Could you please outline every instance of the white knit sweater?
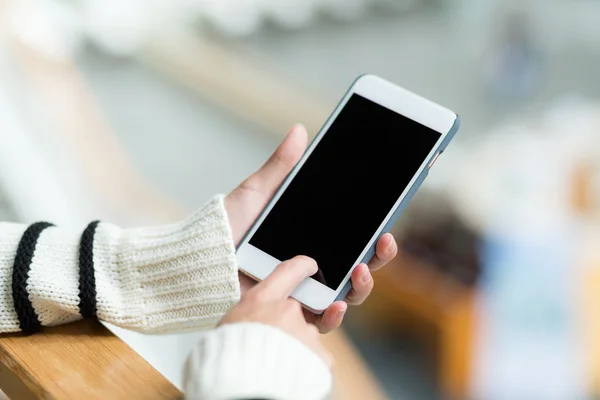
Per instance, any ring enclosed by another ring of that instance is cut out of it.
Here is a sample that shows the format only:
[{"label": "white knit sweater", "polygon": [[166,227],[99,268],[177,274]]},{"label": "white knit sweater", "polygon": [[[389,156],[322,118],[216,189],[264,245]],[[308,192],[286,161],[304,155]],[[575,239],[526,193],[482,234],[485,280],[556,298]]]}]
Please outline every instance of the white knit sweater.
[{"label": "white knit sweater", "polygon": [[[125,328],[147,332],[167,332],[213,327],[239,299],[240,293],[234,246],[222,196],[218,196],[181,223],[162,227],[124,230],[107,223],[99,223],[94,237],[93,252],[98,318]],[[292,337],[274,328],[256,324],[235,324],[206,331],[188,363],[187,398],[222,400],[252,398],[281,399],[321,399],[330,391],[332,378],[327,367],[314,353]],[[79,319],[79,243],[82,232],[72,232],[56,226],[44,230],[38,238],[27,281],[27,293],[41,325],[52,326]],[[19,322],[12,298],[12,269],[19,242],[27,226],[19,224],[0,223],[0,332],[19,331]]]}]

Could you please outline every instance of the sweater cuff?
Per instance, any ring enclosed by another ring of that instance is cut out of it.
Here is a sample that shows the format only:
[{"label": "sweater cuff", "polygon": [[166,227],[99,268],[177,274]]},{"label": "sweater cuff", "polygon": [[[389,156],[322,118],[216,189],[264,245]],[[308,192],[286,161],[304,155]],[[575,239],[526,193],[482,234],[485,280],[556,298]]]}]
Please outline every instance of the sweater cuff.
[{"label": "sweater cuff", "polygon": [[97,228],[94,247],[94,262],[96,274],[98,317],[108,322],[127,328],[149,332],[161,332],[189,330],[215,325],[229,309],[239,301],[240,295],[239,281],[232,236],[222,196],[217,196],[186,220],[181,223],[165,227],[125,230],[109,224],[100,224]]},{"label": "sweater cuff", "polygon": [[327,366],[316,353],[295,338],[272,326],[256,323],[238,323],[223,326],[204,334],[190,356],[186,368],[186,398],[192,400],[221,400],[258,398],[263,399],[292,400],[323,400],[332,389],[332,374]]}]

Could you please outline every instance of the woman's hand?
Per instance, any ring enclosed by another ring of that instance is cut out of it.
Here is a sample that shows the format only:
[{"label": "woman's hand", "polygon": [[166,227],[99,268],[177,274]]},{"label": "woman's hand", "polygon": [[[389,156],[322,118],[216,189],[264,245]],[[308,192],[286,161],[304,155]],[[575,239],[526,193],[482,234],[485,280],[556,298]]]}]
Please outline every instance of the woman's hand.
[{"label": "woman's hand", "polygon": [[[268,160],[260,169],[245,180],[225,198],[225,205],[236,246],[250,228],[286,177],[301,158],[307,146],[307,134],[305,128],[300,125],[295,125],[290,131],[284,140]],[[343,301],[334,302],[320,317],[305,311],[307,321],[313,323],[324,333],[331,331],[339,326],[347,309],[347,304],[357,305],[363,303],[372,290],[374,284],[371,272],[381,268],[395,257],[397,252],[397,245],[392,235],[386,232],[379,240],[376,247],[376,253],[368,264],[362,264],[356,267],[351,275],[352,289]],[[256,282],[240,273],[240,284],[243,298],[248,290],[254,286]]]},{"label": "woman's hand", "polygon": [[331,355],[320,342],[319,332],[315,325],[309,323],[305,320],[300,303],[289,297],[295,288],[305,279],[317,271],[317,264],[313,259],[302,256],[298,256],[281,264],[263,281],[257,284],[247,291],[245,295],[239,303],[225,315],[219,325],[247,322],[261,323],[279,328],[297,339],[317,354],[331,368],[333,360]]}]

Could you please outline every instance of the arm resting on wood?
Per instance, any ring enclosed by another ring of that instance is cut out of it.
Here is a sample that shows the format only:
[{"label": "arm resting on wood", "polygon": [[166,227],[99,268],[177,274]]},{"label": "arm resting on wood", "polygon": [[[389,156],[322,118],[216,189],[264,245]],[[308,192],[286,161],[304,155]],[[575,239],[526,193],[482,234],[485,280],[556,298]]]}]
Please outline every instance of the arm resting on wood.
[{"label": "arm resting on wood", "polygon": [[[81,275],[82,266],[80,250],[83,234],[52,226],[44,227],[34,244],[21,291],[26,291],[25,297],[41,325],[52,326],[80,319],[87,310],[82,305],[82,298],[91,297],[95,314],[100,319],[128,329],[149,332],[181,331],[214,325],[239,299],[240,293],[234,246],[222,196],[218,196],[181,223],[160,227],[125,230],[107,223],[100,223],[94,227],[89,265],[93,263],[92,276],[84,275],[91,283],[82,291]],[[20,224],[0,223],[0,332],[20,331],[20,314],[15,308],[14,288],[13,269],[19,246],[27,227]]]}]

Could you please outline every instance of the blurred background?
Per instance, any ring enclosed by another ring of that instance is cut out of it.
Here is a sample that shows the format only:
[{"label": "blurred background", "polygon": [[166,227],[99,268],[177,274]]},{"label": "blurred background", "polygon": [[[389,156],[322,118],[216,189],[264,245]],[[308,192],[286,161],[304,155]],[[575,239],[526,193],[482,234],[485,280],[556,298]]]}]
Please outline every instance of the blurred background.
[{"label": "blurred background", "polygon": [[92,217],[130,226],[174,221],[219,192],[227,192],[264,161],[294,122],[303,122],[313,136],[356,76],[365,72],[377,74],[459,112],[463,127],[393,231],[404,251],[391,265],[377,273],[375,292],[363,307],[352,309],[342,336],[360,356],[341,363],[356,363],[358,369],[340,369],[343,399],[361,391],[352,386],[369,381],[370,398],[408,399],[555,400],[591,399],[600,396],[600,197],[600,0],[1,0],[0,11],[0,219],[19,221],[49,220],[79,228]]}]

